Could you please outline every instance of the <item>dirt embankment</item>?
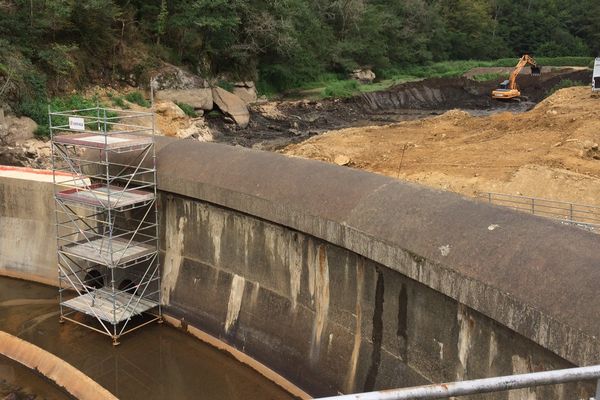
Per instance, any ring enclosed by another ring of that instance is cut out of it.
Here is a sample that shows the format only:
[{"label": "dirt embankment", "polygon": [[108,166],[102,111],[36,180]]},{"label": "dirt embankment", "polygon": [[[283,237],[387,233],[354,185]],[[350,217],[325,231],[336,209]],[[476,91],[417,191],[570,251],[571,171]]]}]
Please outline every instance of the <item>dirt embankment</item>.
[{"label": "dirt embankment", "polygon": [[[386,91],[362,94],[362,99],[367,108],[374,111],[386,110],[400,108],[437,109],[450,109],[454,108],[471,109],[478,109],[510,107],[510,104],[502,104],[491,99],[490,94],[492,90],[496,88],[501,79],[483,82],[479,82],[466,78],[435,78],[396,86]],[[589,70],[577,70],[565,69],[550,72],[537,77],[529,75],[521,75],[518,79],[518,83],[523,95],[528,101],[537,103],[547,96],[549,91],[562,80],[568,80],[584,82],[591,82],[591,74]]]},{"label": "dirt embankment", "polygon": [[543,101],[530,111],[521,114],[503,113],[480,117],[475,117],[463,111],[453,110],[437,117],[388,125],[345,129],[332,131],[299,144],[288,146],[283,152],[289,155],[342,163],[354,167],[469,195],[479,191],[490,191],[540,197],[592,204],[599,204],[600,193],[600,98],[592,98],[589,87],[574,87],[561,90]]}]

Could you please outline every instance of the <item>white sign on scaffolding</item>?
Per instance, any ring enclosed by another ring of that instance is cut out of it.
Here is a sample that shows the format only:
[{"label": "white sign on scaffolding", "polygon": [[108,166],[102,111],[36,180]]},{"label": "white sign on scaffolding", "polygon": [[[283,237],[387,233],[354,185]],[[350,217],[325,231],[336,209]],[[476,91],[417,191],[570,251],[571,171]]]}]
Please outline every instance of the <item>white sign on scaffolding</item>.
[{"label": "white sign on scaffolding", "polygon": [[85,130],[85,123],[84,118],[76,117],[69,117],[69,128],[72,130],[78,130],[82,131]]}]

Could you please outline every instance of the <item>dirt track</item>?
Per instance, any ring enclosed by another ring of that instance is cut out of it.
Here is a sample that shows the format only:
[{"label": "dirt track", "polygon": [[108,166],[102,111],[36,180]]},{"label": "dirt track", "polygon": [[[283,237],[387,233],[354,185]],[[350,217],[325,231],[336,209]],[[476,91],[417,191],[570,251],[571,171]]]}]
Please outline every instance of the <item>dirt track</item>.
[{"label": "dirt track", "polygon": [[600,98],[592,98],[589,87],[576,87],[561,90],[537,105],[533,110],[519,114],[506,112],[477,118],[463,111],[453,110],[437,117],[388,125],[344,129],[327,133],[298,144],[288,146],[283,152],[290,155],[341,163],[349,166],[457,192],[470,196],[479,191],[490,191],[540,197],[591,204],[600,203]]}]

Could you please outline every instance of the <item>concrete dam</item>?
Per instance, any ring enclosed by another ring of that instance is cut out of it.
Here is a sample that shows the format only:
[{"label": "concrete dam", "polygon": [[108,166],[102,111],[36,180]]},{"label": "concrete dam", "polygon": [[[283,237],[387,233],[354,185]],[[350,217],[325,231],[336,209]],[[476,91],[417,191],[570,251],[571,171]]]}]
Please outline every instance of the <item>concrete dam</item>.
[{"label": "concrete dam", "polygon": [[[597,235],[553,221],[470,200],[463,197],[348,168],[236,147],[162,138],[157,145],[163,311],[169,324],[229,351],[297,398],[360,392],[590,365],[600,362],[598,283],[600,276]],[[52,180],[42,173],[0,168],[0,274],[56,286],[56,262]],[[594,392],[593,381],[495,393],[478,397],[489,399],[588,399]],[[123,339],[123,347],[145,335],[141,331]],[[47,349],[65,360],[69,357],[48,345]],[[247,398],[261,398],[266,391]]]}]

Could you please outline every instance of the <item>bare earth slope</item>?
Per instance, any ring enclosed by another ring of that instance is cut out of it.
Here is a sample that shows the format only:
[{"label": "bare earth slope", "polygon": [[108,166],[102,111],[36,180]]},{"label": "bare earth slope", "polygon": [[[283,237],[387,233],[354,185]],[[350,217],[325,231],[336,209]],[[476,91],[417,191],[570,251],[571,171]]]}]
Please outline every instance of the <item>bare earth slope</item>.
[{"label": "bare earth slope", "polygon": [[451,110],[437,117],[382,126],[351,128],[328,132],[298,144],[288,146],[282,152],[289,155],[341,163],[349,166],[469,195],[482,191],[492,191],[591,204],[600,203],[600,98],[592,98],[589,87],[574,87],[560,90],[540,103],[531,111],[521,114],[503,113],[482,117],[474,117],[460,110]]}]

